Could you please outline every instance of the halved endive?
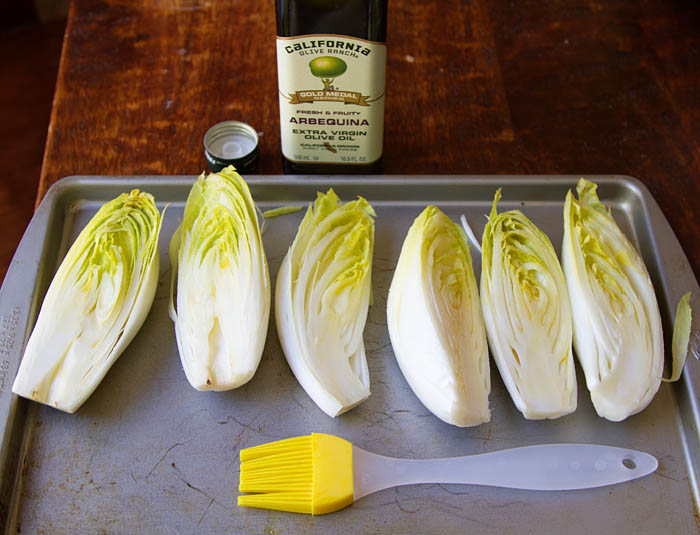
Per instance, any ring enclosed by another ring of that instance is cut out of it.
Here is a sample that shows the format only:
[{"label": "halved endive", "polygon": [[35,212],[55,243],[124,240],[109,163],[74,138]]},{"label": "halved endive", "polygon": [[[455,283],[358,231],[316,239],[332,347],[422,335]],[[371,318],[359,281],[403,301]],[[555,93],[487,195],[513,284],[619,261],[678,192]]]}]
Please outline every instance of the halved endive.
[{"label": "halved endive", "polygon": [[132,190],[103,205],[80,233],[62,262],[48,289],[35,326],[28,342],[12,389],[14,393],[70,413],[78,409],[96,388],[112,365],[137,333],[150,310],[156,291],[159,268],[158,240],[162,219],[150,194]]},{"label": "halved endive", "polygon": [[370,383],[363,338],[363,332],[368,312],[374,235],[374,211],[369,203],[362,198],[343,204],[332,189],[325,194],[319,193],[316,200],[304,216],[294,240],[281,265],[277,280],[275,302],[277,329],[282,347],[290,367],[300,384],[321,410],[333,418],[365,400],[370,394]]},{"label": "halved endive", "polygon": [[434,206],[428,206],[416,219],[410,228],[403,244],[389,292],[387,311],[389,334],[398,363],[411,388],[424,405],[437,417],[448,423],[462,427],[478,425],[490,420],[488,398],[490,391],[490,381],[487,340],[478,292],[466,235],[462,228]]},{"label": "halved endive", "polygon": [[573,412],[577,405],[577,389],[572,349],[572,315],[565,279],[558,259],[549,238],[540,230],[519,210],[498,213],[496,206],[501,196],[500,189],[496,194],[482,240],[481,299],[489,344],[503,380],[517,408],[529,419],[556,418]]},{"label": "halved endive", "polygon": [[174,322],[179,354],[187,379],[195,389],[222,391],[239,387],[252,378],[260,362],[268,328],[271,294],[268,268],[255,206],[248,186],[234,168],[230,166],[219,172],[200,176],[191,189],[185,208],[183,221],[173,237],[170,252],[173,265],[173,280],[177,277],[176,297],[171,295],[170,315]]},{"label": "halved endive", "polygon": [[662,326],[654,288],[642,259],[598,198],[595,184],[581,178],[577,187],[578,201],[569,190],[565,201],[562,258],[574,315],[574,347],[585,374],[594,407],[599,415],[613,421],[619,421],[644,409],[650,402],[660,386],[664,363]]}]

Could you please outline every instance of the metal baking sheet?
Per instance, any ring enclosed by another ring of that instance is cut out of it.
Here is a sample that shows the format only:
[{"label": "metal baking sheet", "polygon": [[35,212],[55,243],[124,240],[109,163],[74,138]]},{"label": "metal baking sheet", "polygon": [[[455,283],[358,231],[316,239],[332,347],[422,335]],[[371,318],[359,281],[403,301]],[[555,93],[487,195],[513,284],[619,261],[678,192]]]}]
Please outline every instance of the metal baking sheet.
[{"label": "metal baking sheet", "polygon": [[[663,385],[648,409],[619,424],[596,417],[579,367],[577,412],[555,421],[526,421],[513,405],[492,363],[491,423],[460,430],[433,417],[411,392],[394,359],[386,325],[386,296],[402,242],[409,225],[427,203],[434,203],[455,219],[464,213],[480,237],[497,186],[504,188],[500,209],[520,208],[547,233],[558,250],[561,242],[563,199],[578,177],[499,176],[495,177],[301,177],[257,176],[248,181],[261,210],[292,204],[305,205],[331,185],[345,201],[360,194],[370,200],[377,212],[373,282],[374,301],[364,332],[373,393],[365,403],[333,420],[318,410],[293,377],[281,351],[272,313],[266,345],[257,375],[243,387],[226,393],[201,393],[189,387],[180,364],[168,308],[170,265],[167,253],[169,240],[180,219],[193,177],[73,177],[60,181],[49,191],[22,240],[0,292],[0,422],[3,439],[0,460],[0,520],[7,533],[57,534],[106,533],[248,533],[276,535],[303,533],[483,533],[689,533],[698,531],[698,415],[700,363],[690,357],[682,381]],[[366,449],[385,455],[412,458],[466,455],[537,443],[592,442],[645,450],[660,458],[659,471],[644,479],[607,488],[553,493],[451,485],[406,486],[376,493],[335,514],[317,517],[236,507],[240,448],[312,432],[337,434]],[[11,389],[23,348],[49,282],[70,243],[102,203],[135,187],[154,193],[160,208],[168,204],[160,240],[161,272],[155,301],[143,328],[81,409],[73,416],[11,395]],[[668,341],[675,304],[683,293],[692,290],[694,310],[700,311],[698,284],[672,231],[647,189],[633,178],[618,176],[587,176],[598,183],[600,197],[642,253],[655,284]],[[267,220],[263,236],[273,281],[303,213]],[[480,256],[472,249],[475,268],[480,273]],[[700,323],[696,312],[694,333]]]}]

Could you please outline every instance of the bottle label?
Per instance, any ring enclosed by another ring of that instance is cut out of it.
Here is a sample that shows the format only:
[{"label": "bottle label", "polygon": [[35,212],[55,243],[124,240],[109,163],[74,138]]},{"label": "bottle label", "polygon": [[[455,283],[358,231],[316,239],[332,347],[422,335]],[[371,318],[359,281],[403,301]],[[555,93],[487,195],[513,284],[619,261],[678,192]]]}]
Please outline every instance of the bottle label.
[{"label": "bottle label", "polygon": [[371,164],[382,156],[385,89],[386,45],[346,36],[317,34],[291,37],[277,37],[277,53],[282,154],[290,161],[308,163]]}]

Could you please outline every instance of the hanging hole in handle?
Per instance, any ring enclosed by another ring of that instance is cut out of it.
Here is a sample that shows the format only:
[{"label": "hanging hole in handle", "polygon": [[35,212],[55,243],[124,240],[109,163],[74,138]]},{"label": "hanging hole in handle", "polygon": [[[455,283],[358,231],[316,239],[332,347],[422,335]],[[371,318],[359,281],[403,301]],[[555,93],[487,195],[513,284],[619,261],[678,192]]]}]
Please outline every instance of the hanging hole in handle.
[{"label": "hanging hole in handle", "polygon": [[624,465],[627,469],[632,470],[636,468],[637,467],[636,463],[633,459],[629,458],[624,458],[622,461],[623,467]]}]

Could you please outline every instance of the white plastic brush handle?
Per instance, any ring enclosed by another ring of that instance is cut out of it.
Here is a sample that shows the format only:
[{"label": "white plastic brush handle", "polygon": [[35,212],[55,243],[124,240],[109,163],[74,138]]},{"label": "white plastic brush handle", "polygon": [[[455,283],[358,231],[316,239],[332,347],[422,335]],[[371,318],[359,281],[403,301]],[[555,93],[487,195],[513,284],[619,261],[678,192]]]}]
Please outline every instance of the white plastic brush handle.
[{"label": "white plastic brush handle", "polygon": [[565,490],[593,488],[624,482],[650,474],[658,467],[657,459],[652,455],[638,451],[610,446],[583,444],[552,444],[523,447],[463,457],[422,460],[398,459],[377,455],[353,446],[354,500],[376,491],[396,486],[423,483],[470,484],[534,490]]}]

